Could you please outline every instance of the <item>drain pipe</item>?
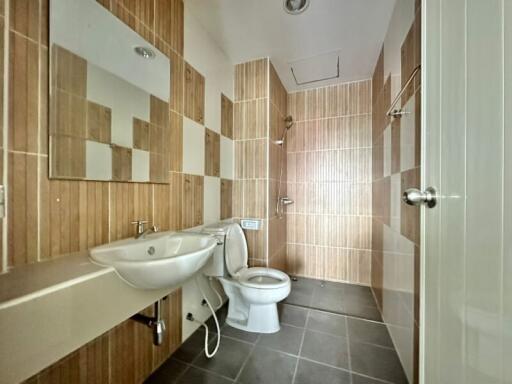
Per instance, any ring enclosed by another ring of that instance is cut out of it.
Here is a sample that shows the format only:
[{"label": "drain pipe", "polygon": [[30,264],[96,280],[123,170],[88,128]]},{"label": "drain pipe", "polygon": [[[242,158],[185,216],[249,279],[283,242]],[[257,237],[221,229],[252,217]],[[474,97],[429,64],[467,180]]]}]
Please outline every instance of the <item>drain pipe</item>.
[{"label": "drain pipe", "polygon": [[166,328],[164,320],[161,317],[161,305],[162,299],[154,302],[154,316],[149,316],[139,313],[133,315],[130,319],[142,324],[143,324],[152,329],[153,341],[153,345],[157,346],[161,345],[163,341],[163,336]]}]

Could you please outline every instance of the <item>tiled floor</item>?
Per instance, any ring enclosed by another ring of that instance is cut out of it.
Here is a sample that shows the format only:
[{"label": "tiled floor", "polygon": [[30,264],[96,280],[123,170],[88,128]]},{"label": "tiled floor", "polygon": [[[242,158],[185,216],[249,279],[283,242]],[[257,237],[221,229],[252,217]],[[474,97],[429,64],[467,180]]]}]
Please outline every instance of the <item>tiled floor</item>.
[{"label": "tiled floor", "polygon": [[299,278],[295,281],[292,281],[292,290],[285,303],[336,313],[377,321],[383,321],[373,296],[369,287],[341,283],[327,282],[323,282],[319,280]]},{"label": "tiled floor", "polygon": [[[281,331],[272,335],[247,333],[230,327],[226,324],[222,325],[220,350],[213,359],[206,359],[203,351],[204,333],[201,329],[191,336],[173,356],[168,360],[148,379],[146,383],[213,384],[238,383],[251,384],[362,384],[403,383],[407,382],[385,326],[380,323],[281,303],[280,307]],[[225,322],[225,306],[219,313],[221,321]],[[212,350],[216,336],[210,340]],[[210,330],[214,329],[210,323]]]}]

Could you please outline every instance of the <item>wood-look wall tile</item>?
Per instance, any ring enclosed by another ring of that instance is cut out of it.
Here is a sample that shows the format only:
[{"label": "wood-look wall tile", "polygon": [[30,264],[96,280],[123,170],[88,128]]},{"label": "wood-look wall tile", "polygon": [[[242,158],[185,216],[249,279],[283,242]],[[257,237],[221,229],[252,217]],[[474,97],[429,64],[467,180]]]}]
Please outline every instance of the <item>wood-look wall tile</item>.
[{"label": "wood-look wall tile", "polygon": [[169,123],[169,107],[168,103],[162,100],[155,96],[151,95],[150,98],[150,123],[162,127],[167,127]]},{"label": "wood-look wall tile", "polygon": [[59,89],[55,89],[51,99],[52,108],[51,109],[50,134],[65,135],[83,139],[87,138],[87,131],[86,126],[87,118],[88,104],[86,99],[63,91]]},{"label": "wood-look wall tile", "polygon": [[51,69],[52,71],[52,87],[60,89],[68,93],[81,97],[85,99],[87,90],[87,64],[86,60],[74,54],[70,51],[64,48],[54,44],[51,49],[52,61]]},{"label": "wood-look wall tile", "polygon": [[233,217],[235,217],[239,218],[243,216],[244,190],[243,187],[244,181],[240,180],[233,180],[233,196],[232,211]]},{"label": "wood-look wall tile", "polygon": [[48,48],[40,46],[40,94],[39,125],[39,152],[42,154],[49,154],[48,142],[49,128],[48,130],[49,122],[49,84],[48,61]]},{"label": "wood-look wall tile", "polygon": [[[169,105],[172,110],[179,113],[183,113],[184,105],[184,98],[185,62],[182,57],[175,52],[171,50],[166,50],[160,49],[169,56],[171,71],[171,78],[172,80],[170,86],[171,87],[170,94],[170,98]],[[158,43],[156,47],[159,47]]]},{"label": "wood-look wall tile", "polygon": [[117,181],[130,181],[132,178],[132,149],[119,146],[116,145],[111,148],[112,152],[112,180]]},{"label": "wood-look wall tile", "polygon": [[279,218],[275,217],[268,220],[268,256],[270,260],[277,254],[282,251],[283,246],[285,246],[287,239],[286,237],[287,233],[287,220],[284,218]]},{"label": "wood-look wall tile", "polygon": [[182,230],[182,216],[183,192],[184,186],[183,188],[184,179],[183,174],[179,173],[172,172],[169,177],[170,199],[170,215],[169,230]]},{"label": "wood-look wall tile", "polygon": [[37,153],[38,149],[38,96],[39,74],[39,52],[38,45],[30,40],[10,31],[10,49],[9,98],[8,102],[9,108],[9,149],[19,151]]},{"label": "wood-look wall tile", "polygon": [[150,147],[149,142],[150,126],[149,122],[133,117],[133,144],[134,148],[140,150],[149,151]]},{"label": "wood-look wall tile", "polygon": [[169,153],[164,153],[150,152],[150,181],[154,183],[168,183],[169,163]]},{"label": "wood-look wall tile", "polygon": [[244,198],[243,217],[259,218],[264,219],[266,216],[266,211],[267,203],[266,196],[267,180],[243,180]]},{"label": "wood-look wall tile", "polygon": [[264,266],[266,266],[267,254],[267,233],[268,233],[266,220],[262,220],[262,227],[258,231],[250,230],[243,230],[246,238],[248,251],[248,256],[250,260],[252,259],[263,260]]},{"label": "wood-look wall tile", "polygon": [[53,159],[51,163],[51,176],[54,177],[78,179],[85,178],[86,165],[85,160],[85,140],[83,139],[70,136],[55,135],[50,137],[51,149],[51,158]]},{"label": "wood-look wall tile", "polygon": [[109,191],[108,184],[100,182],[84,181],[48,180],[44,161],[40,168],[41,175],[40,194],[40,259],[46,259],[56,257],[66,253],[89,249],[108,242],[109,236],[108,225],[109,227],[108,197]]},{"label": "wood-look wall tile", "polygon": [[201,225],[203,223],[204,187],[204,177],[195,175],[183,174],[183,181],[182,204],[182,228],[185,229]]},{"label": "wood-look wall tile", "polygon": [[185,62],[184,77],[184,87],[185,91],[184,102],[184,115],[200,124],[204,124],[205,96],[205,80],[203,76],[189,64]]},{"label": "wood-look wall tile", "polygon": [[220,177],[220,135],[217,133],[207,128],[205,130],[205,176],[213,176]]},{"label": "wood-look wall tile", "polygon": [[268,81],[267,68],[270,61],[266,58],[235,65],[235,101],[244,101],[268,97]]},{"label": "wood-look wall tile", "polygon": [[168,148],[170,164],[169,170],[176,172],[182,172],[183,152],[183,117],[177,113],[171,110],[170,112],[169,139]]},{"label": "wood-look wall tile", "polygon": [[[144,23],[142,19],[137,16],[144,16],[142,15],[136,15],[128,8],[122,2],[126,0],[112,0],[110,8],[112,13],[124,23],[133,30],[137,33],[143,38],[151,43],[154,43],[155,36],[153,28]],[[136,2],[129,0],[130,3],[134,4]],[[149,7],[149,3],[147,8],[152,8],[152,3]],[[131,6],[132,8],[135,6]]]},{"label": "wood-look wall tile", "polygon": [[121,239],[134,236],[136,229],[131,222],[137,220],[147,220],[151,223],[153,223],[152,209],[153,201],[152,186],[148,184],[132,183],[110,183],[110,241]]},{"label": "wood-look wall tile", "polygon": [[155,31],[156,35],[169,44],[174,51],[183,56],[184,38],[184,5],[182,0],[155,0],[155,12],[156,16],[155,21]]},{"label": "wood-look wall tile", "polygon": [[400,123],[400,119],[393,119],[391,127],[391,173],[394,174],[400,172],[400,131],[401,127]]},{"label": "wood-look wall tile", "polygon": [[267,135],[267,126],[268,104],[266,99],[260,99],[244,102],[236,102],[234,105],[234,136],[235,140],[253,139],[260,138],[265,138]]},{"label": "wood-look wall tile", "polygon": [[38,156],[16,153],[8,153],[9,169],[9,191],[8,214],[9,218],[8,225],[8,252],[9,258],[8,262],[10,266],[16,266],[37,261],[38,254],[37,243],[34,239],[37,239],[37,208],[38,204],[37,193],[37,180]]},{"label": "wood-look wall tile", "polygon": [[[400,216],[401,234],[419,246],[420,242],[420,208],[415,206],[411,206],[404,204],[400,205],[401,214]],[[415,168],[402,172],[401,177],[401,193],[403,194],[407,188],[420,188],[420,168]]]},{"label": "wood-look wall tile", "polygon": [[266,177],[267,165],[267,139],[259,139],[257,140],[235,141],[235,159],[237,159],[235,163],[235,178],[240,179],[262,179]]},{"label": "wood-look wall tile", "polygon": [[275,69],[271,62],[269,62],[269,87],[270,93],[269,95],[271,104],[275,106],[281,115],[285,115],[287,107],[287,92],[275,70]]},{"label": "wood-look wall tile", "polygon": [[[5,53],[4,50],[4,39],[5,33],[4,29],[5,25],[5,18],[2,16],[0,16],[0,73],[3,74],[5,73],[4,58]],[[4,97],[3,92],[4,94],[5,80],[3,75],[0,81],[0,119],[3,120],[4,115]],[[2,136],[0,139],[0,147],[4,147],[3,135],[4,129],[3,121],[0,121],[0,136]],[[3,6],[4,2],[1,1],[0,2]]]},{"label": "wood-look wall tile", "polygon": [[10,28],[15,31],[35,41],[39,41],[40,12],[39,7],[39,1],[35,0],[10,0]]},{"label": "wood-look wall tile", "polygon": [[[111,109],[96,103],[87,100],[86,127],[86,135],[87,139],[108,144],[111,142]],[[134,143],[135,141],[135,128],[134,126]]]},{"label": "wood-look wall tile", "polygon": [[233,217],[233,211],[232,207],[233,203],[233,180],[221,179],[221,220],[227,219]]},{"label": "wood-look wall tile", "polygon": [[121,5],[136,18],[146,25],[148,27],[152,27],[155,20],[155,11],[154,6],[151,1],[145,1],[141,2],[136,0],[114,0]]},{"label": "wood-look wall tile", "polygon": [[234,117],[233,112],[233,103],[228,97],[221,93],[221,134],[228,138],[233,139],[233,121]]}]

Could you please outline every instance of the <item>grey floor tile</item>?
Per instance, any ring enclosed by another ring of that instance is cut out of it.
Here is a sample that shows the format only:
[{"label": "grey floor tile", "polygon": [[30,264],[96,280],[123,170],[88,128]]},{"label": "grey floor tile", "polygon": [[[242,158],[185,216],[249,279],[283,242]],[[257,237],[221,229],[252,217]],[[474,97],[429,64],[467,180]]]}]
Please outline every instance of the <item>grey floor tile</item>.
[{"label": "grey floor tile", "polygon": [[285,300],[284,302],[286,303],[309,307],[311,305],[313,292],[307,293],[305,293],[300,291],[294,290],[293,287],[289,295]]},{"label": "grey floor tile", "polygon": [[163,363],[145,382],[147,384],[174,384],[179,377],[188,367],[188,365],[174,359],[170,358]]},{"label": "grey floor tile", "polygon": [[382,318],[380,313],[377,307],[372,307],[364,306],[357,304],[349,303],[345,303],[344,307],[344,313],[350,316],[353,316],[361,318],[375,321],[382,322]]},{"label": "grey floor tile", "polygon": [[368,291],[364,293],[356,293],[344,292],[342,298],[342,303],[349,304],[357,304],[365,306],[374,307],[376,307],[376,303],[374,298],[370,291]]},{"label": "grey floor tile", "polygon": [[292,384],[293,376],[295,370],[297,359],[283,353],[266,349],[267,348],[256,347],[243,369],[237,382],[245,384]]},{"label": "grey floor tile", "polygon": [[386,384],[388,383],[374,378],[371,378],[359,375],[352,373],[352,384]]},{"label": "grey floor tile", "polygon": [[393,349],[384,348],[368,344],[350,342],[350,352],[352,371],[373,377],[379,379],[386,380],[395,383],[408,383],[406,378],[397,354]]},{"label": "grey floor tile", "polygon": [[298,355],[303,334],[304,330],[301,328],[294,327],[283,324],[281,324],[281,328],[279,332],[271,334],[261,334],[259,339],[257,345],[296,355]]},{"label": "grey floor tile", "polygon": [[[225,304],[225,305],[216,311],[216,315],[219,322],[220,327],[222,328],[225,323],[225,322],[227,315],[227,304]],[[217,333],[215,322],[212,315],[206,322],[209,328],[209,332]]]},{"label": "grey floor tile", "polygon": [[323,365],[305,360],[299,358],[299,362],[295,379],[294,384],[351,384],[350,372],[344,371]]},{"label": "grey floor tile", "polygon": [[228,384],[233,383],[233,381],[219,376],[214,375],[193,367],[186,371],[184,375],[182,376],[178,382],[178,384]]},{"label": "grey floor tile", "polygon": [[342,292],[334,292],[331,290],[323,290],[319,289],[314,292],[312,299],[312,303],[311,307],[334,312],[342,313],[344,309],[342,301]]},{"label": "grey floor tile", "polygon": [[393,344],[387,328],[385,324],[352,318],[347,318],[349,337],[351,341],[359,341],[393,348]]},{"label": "grey floor tile", "polygon": [[253,347],[249,344],[231,339],[221,337],[220,347],[217,353],[213,358],[209,359],[203,354],[200,354],[192,363],[193,365],[219,374],[233,379],[236,377],[245,360],[249,354],[252,348]]},{"label": "grey floor tile", "polygon": [[[173,355],[173,357],[179,360],[186,362],[192,362],[204,349],[204,331],[202,326],[197,331],[192,334],[180,347]],[[210,337],[210,342],[216,340],[216,336],[212,336],[214,337]]]},{"label": "grey floor tile", "polygon": [[346,323],[346,317],[340,315],[332,314],[311,310],[308,319],[306,327],[309,329],[333,334],[339,336],[346,336],[347,332]]},{"label": "grey floor tile", "polygon": [[281,304],[278,306],[280,319],[281,323],[287,324],[299,327],[305,327],[306,320],[308,312],[308,309],[303,308],[295,306],[285,304]]},{"label": "grey floor tile", "polygon": [[221,331],[221,335],[230,337],[238,339],[242,341],[251,342],[249,343],[254,343],[258,340],[259,334],[257,333],[243,331],[225,324]]},{"label": "grey floor tile", "polygon": [[338,337],[333,335],[307,330],[305,336],[301,351],[300,356],[322,363],[338,367],[347,369],[349,368],[348,347],[347,340],[343,337]]}]

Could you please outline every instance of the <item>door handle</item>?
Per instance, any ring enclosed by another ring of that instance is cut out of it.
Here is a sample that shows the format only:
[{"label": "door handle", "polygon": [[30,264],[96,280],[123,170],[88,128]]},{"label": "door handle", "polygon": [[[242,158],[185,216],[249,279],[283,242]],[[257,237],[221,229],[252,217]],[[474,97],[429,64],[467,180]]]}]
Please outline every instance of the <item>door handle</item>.
[{"label": "door handle", "polygon": [[429,208],[435,207],[437,203],[436,191],[433,187],[428,187],[425,191],[421,191],[416,188],[410,188],[405,191],[402,196],[402,201],[409,205],[416,206],[425,205]]}]

